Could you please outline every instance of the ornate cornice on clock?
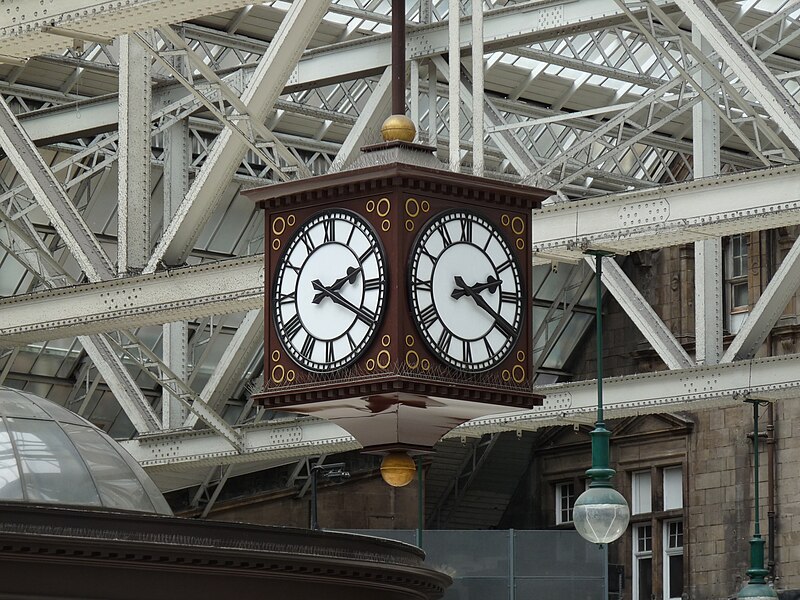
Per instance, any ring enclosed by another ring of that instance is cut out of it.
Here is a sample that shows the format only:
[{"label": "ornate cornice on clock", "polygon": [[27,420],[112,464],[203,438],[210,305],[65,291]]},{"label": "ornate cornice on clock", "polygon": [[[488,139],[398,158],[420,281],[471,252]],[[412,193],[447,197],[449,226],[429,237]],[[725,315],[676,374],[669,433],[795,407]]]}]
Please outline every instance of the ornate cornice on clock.
[{"label": "ornate cornice on clock", "polygon": [[[454,195],[467,202],[477,202],[485,206],[506,207],[521,209],[535,209],[551,194],[544,190],[498,180],[494,180],[437,169],[398,162],[394,162],[281,183],[242,192],[260,207],[268,210],[283,209],[299,206],[305,206],[313,202],[331,202],[340,196],[367,193],[378,193],[382,190],[399,187],[424,193]],[[389,144],[400,144],[405,142],[392,142]]]}]

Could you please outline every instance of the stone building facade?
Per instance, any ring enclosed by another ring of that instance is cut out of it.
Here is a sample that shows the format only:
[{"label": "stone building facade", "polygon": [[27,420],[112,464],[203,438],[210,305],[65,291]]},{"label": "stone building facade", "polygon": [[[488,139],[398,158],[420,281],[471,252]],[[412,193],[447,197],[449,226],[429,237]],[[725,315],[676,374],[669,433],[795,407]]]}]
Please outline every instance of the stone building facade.
[{"label": "stone building facade", "polygon": [[[747,580],[745,573],[749,565],[749,540],[753,533],[754,513],[752,405],[732,401],[731,407],[666,415],[648,415],[612,422],[612,465],[617,471],[615,486],[627,497],[633,513],[628,531],[609,548],[610,562],[620,567],[612,573],[612,586],[623,600],[668,599],[714,600],[732,598]],[[797,398],[787,398],[760,407],[760,528],[767,541],[766,558],[771,580],[783,599],[800,598],[800,435],[800,405]],[[589,465],[589,426],[577,425],[550,429],[539,440],[531,465],[529,502],[535,507],[531,524],[541,527],[569,527],[568,508],[585,486],[583,472]],[[685,246],[633,254],[625,259],[624,269],[690,355],[694,352],[694,290],[693,247]],[[725,304],[725,344],[729,343],[794,241],[795,231],[774,229],[723,240],[725,261],[722,272]],[[612,297],[604,300],[604,366],[607,377],[666,369]],[[798,299],[796,295],[756,356],[777,356],[798,351]],[[569,369],[580,378],[593,379],[596,367],[592,331],[583,355],[575,356]]]}]

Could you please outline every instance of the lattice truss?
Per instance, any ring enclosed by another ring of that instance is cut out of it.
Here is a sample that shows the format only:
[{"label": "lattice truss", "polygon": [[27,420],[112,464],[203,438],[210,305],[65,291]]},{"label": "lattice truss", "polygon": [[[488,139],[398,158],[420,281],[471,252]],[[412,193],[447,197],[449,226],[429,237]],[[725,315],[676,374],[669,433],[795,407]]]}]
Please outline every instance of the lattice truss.
[{"label": "lattice truss", "polygon": [[[23,386],[64,403],[122,438],[200,426],[222,439],[225,456],[242,454],[247,442],[240,425],[264,420],[245,403],[248,390],[259,377],[259,330],[264,317],[255,306],[221,300],[215,309],[177,311],[184,328],[156,325],[166,303],[132,298],[139,277],[158,282],[165,269],[234,259],[263,252],[262,216],[239,195],[241,188],[316,175],[342,168],[364,143],[375,142],[388,105],[388,52],[391,0],[335,0],[315,13],[312,0],[223,3],[188,3],[181,21],[181,3],[137,0],[118,15],[80,16],[84,0],[68,0],[71,7],[50,20],[0,24],[0,92],[5,103],[0,118],[5,156],[0,163],[0,291],[0,315],[18,307],[17,295],[52,293],[49,310],[57,310],[57,290],[89,282],[101,290],[112,280],[130,302],[131,313],[102,327],[81,321],[68,330],[30,310],[6,336],[7,348],[0,356],[0,383]],[[474,136],[483,137],[485,176],[551,188],[555,204],[677,184],[695,178],[695,109],[703,103],[714,118],[721,175],[797,165],[800,134],[797,105],[800,71],[800,8],[791,0],[712,2],[708,0],[586,0],[578,2],[483,0],[484,89],[474,91],[470,51],[474,8],[469,0],[408,0],[409,109],[422,141],[436,146],[444,162],[456,138],[460,170],[472,172]],[[537,372],[542,383],[562,379],[576,342],[591,323],[591,269],[580,264],[537,268],[534,329]],[[135,243],[121,237],[119,203],[124,195],[132,205],[150,205],[142,264],[118,258]],[[457,6],[462,25],[459,83],[451,86],[447,23]],[[135,117],[144,92],[130,93],[137,75],[150,78],[147,116]],[[697,35],[720,15],[727,24],[708,50]],[[451,90],[460,88],[460,131],[450,132]],[[137,160],[149,169],[136,197],[129,166]],[[474,131],[473,93],[483,101],[485,125]],[[127,168],[121,178],[118,166],[124,154]],[[688,366],[679,355],[670,367]],[[175,339],[187,340],[176,356]],[[298,445],[297,455],[314,454]]]}]

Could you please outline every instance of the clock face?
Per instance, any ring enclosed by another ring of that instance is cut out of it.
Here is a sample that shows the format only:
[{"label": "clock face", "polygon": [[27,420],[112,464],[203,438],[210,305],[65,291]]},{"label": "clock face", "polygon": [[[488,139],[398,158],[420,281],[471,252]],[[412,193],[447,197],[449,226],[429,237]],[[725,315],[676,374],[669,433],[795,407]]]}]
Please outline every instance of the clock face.
[{"label": "clock face", "polygon": [[327,373],[354,363],[370,345],[377,331],[385,309],[387,297],[386,257],[381,244],[372,227],[357,214],[346,210],[335,209],[317,213],[297,230],[289,240],[277,266],[272,292],[272,302],[275,327],[281,344],[292,359],[307,370]]},{"label": "clock face", "polygon": [[521,331],[524,297],[518,264],[502,234],[486,219],[474,213],[462,210],[452,210],[434,217],[421,230],[412,248],[408,281],[412,317],[426,345],[441,361],[461,371],[478,372],[489,370],[502,362],[514,346]]}]

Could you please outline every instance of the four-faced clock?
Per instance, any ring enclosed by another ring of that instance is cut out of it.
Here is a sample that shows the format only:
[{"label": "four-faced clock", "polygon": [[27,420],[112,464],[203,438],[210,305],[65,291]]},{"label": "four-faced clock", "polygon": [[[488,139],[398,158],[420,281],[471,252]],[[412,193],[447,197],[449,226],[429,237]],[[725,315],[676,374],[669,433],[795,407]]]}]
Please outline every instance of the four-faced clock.
[{"label": "four-faced clock", "polygon": [[437,215],[424,225],[412,246],[409,262],[408,285],[411,315],[427,347],[444,363],[464,372],[484,372],[500,364],[513,348],[521,332],[524,309],[524,296],[519,267],[513,253],[500,231],[481,215],[465,210],[451,210]]},{"label": "four-faced clock", "polygon": [[353,211],[334,209],[315,214],[293,234],[278,262],[272,290],[272,300],[275,328],[283,348],[296,363],[313,372],[330,372],[353,364],[371,344],[378,330],[387,302],[386,258],[382,245],[371,225]]}]

